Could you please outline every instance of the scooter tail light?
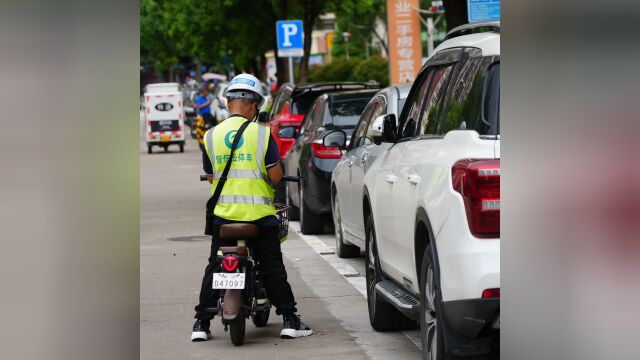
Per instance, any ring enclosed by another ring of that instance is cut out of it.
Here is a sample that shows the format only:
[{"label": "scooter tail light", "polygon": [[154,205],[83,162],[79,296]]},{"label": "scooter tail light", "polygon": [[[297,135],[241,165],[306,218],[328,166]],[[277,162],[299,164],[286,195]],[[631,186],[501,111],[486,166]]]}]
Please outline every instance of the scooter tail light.
[{"label": "scooter tail light", "polygon": [[233,256],[227,256],[222,259],[222,265],[225,271],[230,272],[234,272],[237,268],[239,263],[237,258]]}]

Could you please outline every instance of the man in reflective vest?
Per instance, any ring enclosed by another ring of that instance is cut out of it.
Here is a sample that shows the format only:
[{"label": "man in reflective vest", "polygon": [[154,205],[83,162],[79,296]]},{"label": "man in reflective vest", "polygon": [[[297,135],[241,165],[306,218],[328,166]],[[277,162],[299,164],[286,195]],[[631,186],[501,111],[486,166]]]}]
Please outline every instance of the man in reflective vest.
[{"label": "man in reflective vest", "polygon": [[232,161],[229,173],[214,211],[213,235],[209,263],[205,270],[200,293],[200,301],[196,308],[196,321],[193,328],[192,341],[205,341],[211,337],[210,322],[214,315],[206,310],[217,306],[220,292],[211,288],[217,252],[221,244],[219,233],[221,225],[236,222],[254,223],[260,227],[260,238],[252,242],[252,250],[255,256],[260,262],[265,278],[265,286],[270,301],[276,308],[276,313],[283,316],[284,320],[280,338],[293,338],[312,335],[312,330],[302,322],[296,312],[296,304],[293,293],[287,279],[286,269],[283,263],[279,235],[279,224],[273,204],[274,190],[271,184],[278,184],[281,180],[283,172],[279,162],[280,156],[276,143],[271,136],[269,128],[255,122],[249,124],[242,135],[230,160],[230,154],[235,136],[242,124],[256,118],[263,101],[259,80],[250,74],[240,74],[232,79],[226,91],[230,117],[206,133],[204,137],[205,152],[203,156],[203,165],[205,172],[209,174],[213,192],[228,161]]}]

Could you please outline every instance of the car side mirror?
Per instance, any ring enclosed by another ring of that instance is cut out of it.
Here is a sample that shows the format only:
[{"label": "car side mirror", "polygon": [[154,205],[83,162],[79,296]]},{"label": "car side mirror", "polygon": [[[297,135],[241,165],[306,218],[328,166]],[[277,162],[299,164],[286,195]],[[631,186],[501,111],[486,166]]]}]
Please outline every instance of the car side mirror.
[{"label": "car side mirror", "polygon": [[341,130],[335,130],[329,132],[323,136],[322,140],[325,147],[337,147],[341,149],[345,149],[346,147],[347,136],[345,132]]},{"label": "car side mirror", "polygon": [[284,139],[291,139],[295,138],[295,127],[291,126],[287,126],[279,129],[277,134],[279,138]]},{"label": "car side mirror", "polygon": [[380,145],[383,141],[384,115],[382,115],[375,118],[367,133],[367,137],[371,139],[376,145]]},{"label": "car side mirror", "polygon": [[395,114],[388,114],[383,116],[382,130],[382,135],[381,142],[395,143],[397,136],[397,119]]},{"label": "car side mirror", "polygon": [[264,123],[265,123],[268,121],[269,115],[267,112],[260,112],[257,117],[257,122]]}]

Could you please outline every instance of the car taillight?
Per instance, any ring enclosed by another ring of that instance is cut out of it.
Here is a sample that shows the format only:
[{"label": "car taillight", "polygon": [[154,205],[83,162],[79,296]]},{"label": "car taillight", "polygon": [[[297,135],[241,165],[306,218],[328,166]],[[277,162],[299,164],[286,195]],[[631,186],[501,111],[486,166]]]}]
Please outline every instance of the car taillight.
[{"label": "car taillight", "polygon": [[183,131],[183,126],[181,123],[178,128],[178,131]]},{"label": "car taillight", "polygon": [[490,289],[485,289],[482,294],[482,298],[484,299],[495,298],[500,298],[500,288],[494,288]]},{"label": "car taillight", "polygon": [[495,238],[500,236],[500,160],[485,160],[467,159],[456,162],[452,169],[452,180],[453,188],[463,196],[469,227],[472,234],[477,237],[482,238]]},{"label": "car taillight", "polygon": [[339,147],[327,147],[320,143],[312,143],[311,146],[313,152],[316,157],[320,158],[324,158],[337,159],[341,158],[342,153]]}]

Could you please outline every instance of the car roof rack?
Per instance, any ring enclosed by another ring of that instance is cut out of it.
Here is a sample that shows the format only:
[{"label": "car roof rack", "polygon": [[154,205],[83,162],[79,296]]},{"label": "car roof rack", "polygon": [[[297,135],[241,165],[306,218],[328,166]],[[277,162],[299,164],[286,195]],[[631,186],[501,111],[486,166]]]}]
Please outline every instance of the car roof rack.
[{"label": "car roof rack", "polygon": [[309,92],[317,91],[336,90],[350,90],[373,89],[379,89],[381,88],[380,84],[374,81],[368,82],[330,82],[312,83],[295,85],[294,92],[298,95]]},{"label": "car roof rack", "polygon": [[456,27],[447,33],[443,41],[445,41],[457,37],[474,33],[485,32],[490,31],[500,33],[500,21],[487,21],[485,22],[479,22],[464,24]]}]

